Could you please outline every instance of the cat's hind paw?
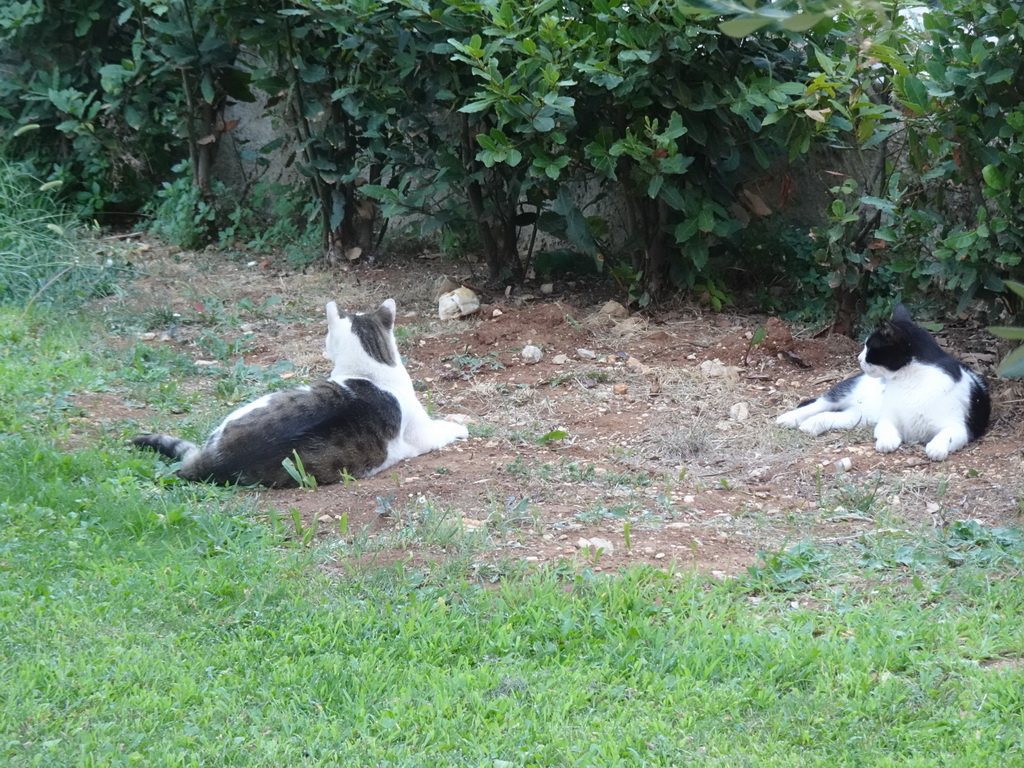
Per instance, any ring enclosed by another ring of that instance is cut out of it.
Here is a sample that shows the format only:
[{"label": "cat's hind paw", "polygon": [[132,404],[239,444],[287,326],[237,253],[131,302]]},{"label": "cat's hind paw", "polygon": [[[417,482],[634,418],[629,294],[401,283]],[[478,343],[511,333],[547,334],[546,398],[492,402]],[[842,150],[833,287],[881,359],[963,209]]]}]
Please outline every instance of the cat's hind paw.
[{"label": "cat's hind paw", "polygon": [[437,434],[441,441],[440,445],[446,445],[456,440],[468,438],[468,429],[465,425],[453,421],[441,420],[434,420],[434,427]]}]

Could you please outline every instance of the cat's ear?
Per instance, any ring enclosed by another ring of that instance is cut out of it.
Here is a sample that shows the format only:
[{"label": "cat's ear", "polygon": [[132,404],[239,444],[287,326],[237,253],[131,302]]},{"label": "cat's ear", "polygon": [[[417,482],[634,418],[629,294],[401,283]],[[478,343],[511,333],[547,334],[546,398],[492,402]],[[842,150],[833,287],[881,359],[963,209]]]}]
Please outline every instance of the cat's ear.
[{"label": "cat's ear", "polygon": [[340,318],[336,302],[331,301],[326,304],[326,314],[328,319],[328,323],[332,324],[340,319]]},{"label": "cat's ear", "polygon": [[377,317],[385,328],[389,329],[393,328],[396,315],[396,304],[393,298],[387,298],[380,306],[376,313]]},{"label": "cat's ear", "polygon": [[914,323],[909,313],[902,303],[894,308],[891,319],[893,323]]}]

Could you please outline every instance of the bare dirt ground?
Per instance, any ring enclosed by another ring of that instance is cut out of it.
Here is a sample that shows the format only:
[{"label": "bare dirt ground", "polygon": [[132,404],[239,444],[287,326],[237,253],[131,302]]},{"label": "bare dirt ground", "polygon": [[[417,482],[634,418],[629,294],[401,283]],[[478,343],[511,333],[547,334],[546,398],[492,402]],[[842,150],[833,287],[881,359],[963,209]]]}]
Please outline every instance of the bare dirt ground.
[{"label": "bare dirt ground", "polygon": [[[454,322],[437,319],[434,282],[443,271],[475,285],[468,266],[424,259],[353,267],[336,273],[302,272],[265,261],[226,260],[222,255],[173,254],[162,248],[143,246],[131,257],[140,274],[126,295],[104,301],[95,311],[155,317],[179,315],[170,328],[124,328],[124,344],[172,345],[206,365],[211,332],[229,345],[243,335],[252,339],[240,356],[245,363],[265,366],[288,361],[295,381],[327,375],[329,365],[321,356],[326,300],[354,310],[370,310],[390,295],[398,301],[400,349],[432,410],[466,420],[471,439],[403,463],[380,476],[318,489],[252,490],[287,518],[293,508],[312,526],[339,568],[358,562],[428,561],[473,540],[473,560],[483,573],[526,562],[584,561],[605,572],[631,562],[733,575],[755,562],[758,550],[773,550],[806,539],[840,544],[879,533],[914,532],[966,518],[998,526],[1020,526],[1024,493],[1024,395],[1020,384],[993,378],[993,368],[1003,351],[984,330],[952,325],[939,334],[940,342],[991,379],[995,404],[993,424],[987,436],[939,464],[928,460],[920,446],[905,446],[890,456],[874,453],[869,429],[811,437],[775,426],[774,417],[856,371],[857,343],[843,337],[814,338],[773,318],[714,313],[683,305],[650,315],[612,316],[601,309],[613,293],[593,282],[554,282],[550,295],[534,284],[508,295],[484,295],[480,313]],[[128,432],[137,426],[173,430],[176,417],[156,407],[141,409],[116,392],[78,396],[83,437],[97,427]],[[198,378],[200,409],[212,426],[236,404],[215,396],[210,378]],[[528,343],[542,348],[541,362],[524,362],[521,352]],[[763,325],[765,340],[752,347],[752,334]],[[233,365],[234,357],[206,368]]]}]

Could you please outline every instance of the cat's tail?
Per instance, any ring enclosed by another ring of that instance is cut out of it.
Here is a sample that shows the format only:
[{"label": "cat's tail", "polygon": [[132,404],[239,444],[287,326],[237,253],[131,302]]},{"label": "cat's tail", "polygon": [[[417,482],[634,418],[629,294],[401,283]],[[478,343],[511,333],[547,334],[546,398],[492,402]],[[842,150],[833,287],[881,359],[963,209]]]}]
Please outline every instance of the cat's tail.
[{"label": "cat's tail", "polygon": [[186,461],[198,452],[199,448],[194,443],[168,435],[157,434],[155,435],[141,435],[134,438],[131,443],[137,447],[153,449],[170,458],[176,460]]}]

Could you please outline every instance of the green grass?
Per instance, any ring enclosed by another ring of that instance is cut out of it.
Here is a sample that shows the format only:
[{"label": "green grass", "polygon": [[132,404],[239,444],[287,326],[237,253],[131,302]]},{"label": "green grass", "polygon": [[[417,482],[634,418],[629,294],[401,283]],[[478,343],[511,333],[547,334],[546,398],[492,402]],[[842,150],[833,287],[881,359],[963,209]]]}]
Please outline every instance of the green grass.
[{"label": "green grass", "polygon": [[[805,545],[767,555],[748,577],[724,582],[639,567],[611,577],[566,564],[537,571],[495,565],[507,578],[483,585],[466,558],[480,543],[460,542],[450,565],[349,567],[333,578],[316,565],[325,553],[285,540],[285,526],[267,525],[265,507],[248,494],[179,482],[153,457],[127,449],[118,435],[84,436],[67,450],[69,394],[78,390],[128,388],[141,398],[161,385],[158,369],[173,377],[189,372],[174,354],[106,349],[99,332],[64,315],[0,309],[0,669],[0,763],[11,766],[553,766],[987,766],[1024,764],[1024,585],[1017,575],[1024,559],[1020,533],[964,523],[922,540],[878,538],[842,548]],[[453,545],[459,510],[430,504],[405,509],[408,547]],[[602,481],[585,467],[559,470]]]},{"label": "green grass", "polygon": [[81,226],[55,203],[55,191],[29,175],[21,165],[0,158],[0,304],[24,306],[34,303],[72,304],[112,290],[120,274],[125,271],[124,261],[96,248],[85,248],[80,234]]}]

